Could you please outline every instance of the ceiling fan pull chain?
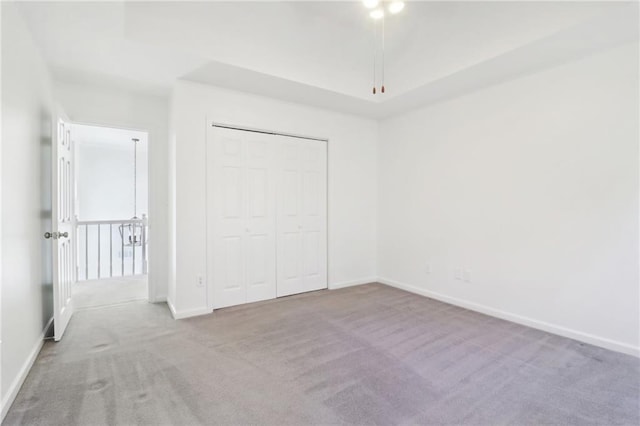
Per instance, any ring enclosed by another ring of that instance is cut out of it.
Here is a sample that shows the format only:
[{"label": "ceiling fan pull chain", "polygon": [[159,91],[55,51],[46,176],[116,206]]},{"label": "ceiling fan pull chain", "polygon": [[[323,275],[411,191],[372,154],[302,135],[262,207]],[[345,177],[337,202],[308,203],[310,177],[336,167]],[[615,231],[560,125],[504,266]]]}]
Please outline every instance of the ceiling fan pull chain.
[{"label": "ceiling fan pull chain", "polygon": [[[396,15],[404,9],[404,2],[397,0],[390,1],[384,0],[362,0],[366,9],[372,9],[369,13],[370,17],[374,20],[374,38],[373,79],[373,94],[376,95],[376,77],[377,55],[378,48],[381,50],[381,80],[380,93],[385,94],[385,40],[386,36],[385,31],[385,26],[386,16],[385,9],[392,15]],[[376,21],[381,20],[382,30],[380,46],[378,46],[377,31],[377,26]]]},{"label": "ceiling fan pull chain", "polygon": [[376,47],[377,39],[377,25],[376,21],[373,21],[374,28],[373,49],[373,93],[375,96],[376,92],[376,61],[377,51]]},{"label": "ceiling fan pull chain", "polygon": [[385,69],[385,16],[383,16],[382,19],[382,56],[381,63],[382,61],[381,68],[382,66],[381,75],[381,93],[385,93],[384,79]]}]

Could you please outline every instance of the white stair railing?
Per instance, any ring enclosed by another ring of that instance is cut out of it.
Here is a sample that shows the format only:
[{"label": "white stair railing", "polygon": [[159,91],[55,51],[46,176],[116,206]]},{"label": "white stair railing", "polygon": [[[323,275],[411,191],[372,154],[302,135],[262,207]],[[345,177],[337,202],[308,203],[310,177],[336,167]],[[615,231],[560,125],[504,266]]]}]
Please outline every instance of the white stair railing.
[{"label": "white stair railing", "polygon": [[[141,219],[86,221],[76,221],[77,254],[76,267],[76,273],[77,281],[118,277],[125,277],[147,274],[148,219],[144,214]],[[140,244],[130,244],[121,236],[120,225],[136,225],[141,226]]]}]

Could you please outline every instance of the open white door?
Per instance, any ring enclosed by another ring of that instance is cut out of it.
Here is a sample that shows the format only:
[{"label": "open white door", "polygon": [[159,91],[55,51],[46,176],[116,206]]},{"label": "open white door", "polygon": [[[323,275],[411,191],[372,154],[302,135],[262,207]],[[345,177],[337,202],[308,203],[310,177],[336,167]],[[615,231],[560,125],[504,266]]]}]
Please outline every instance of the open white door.
[{"label": "open white door", "polygon": [[71,138],[71,126],[63,118],[58,118],[54,135],[52,158],[52,221],[54,229],[45,234],[45,238],[51,238],[53,246],[53,292],[54,314],[54,337],[56,341],[60,340],[73,314],[73,306],[71,298],[75,272],[75,262],[73,246],[75,240],[73,231],[74,205],[74,172],[73,163],[74,151]]}]

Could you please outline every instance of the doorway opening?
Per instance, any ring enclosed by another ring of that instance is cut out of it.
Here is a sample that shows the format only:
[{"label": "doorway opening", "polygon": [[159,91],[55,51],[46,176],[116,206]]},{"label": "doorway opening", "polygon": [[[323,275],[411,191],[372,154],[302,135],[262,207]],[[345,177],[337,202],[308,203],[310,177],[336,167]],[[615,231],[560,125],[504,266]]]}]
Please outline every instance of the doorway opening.
[{"label": "doorway opening", "polygon": [[144,131],[74,124],[73,129],[76,162],[75,175],[76,225],[75,229],[76,247],[76,284],[73,290],[73,301],[76,308],[82,309],[148,299],[148,197],[148,133]]}]

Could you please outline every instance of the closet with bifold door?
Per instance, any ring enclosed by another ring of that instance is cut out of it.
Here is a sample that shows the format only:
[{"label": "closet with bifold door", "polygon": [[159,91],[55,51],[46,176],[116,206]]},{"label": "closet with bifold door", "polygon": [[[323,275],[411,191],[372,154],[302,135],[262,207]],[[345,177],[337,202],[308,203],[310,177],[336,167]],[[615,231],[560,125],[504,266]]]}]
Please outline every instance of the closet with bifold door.
[{"label": "closet with bifold door", "polygon": [[210,123],[207,132],[207,266],[209,307],[215,309],[327,288],[327,141],[252,130],[244,130]]}]

